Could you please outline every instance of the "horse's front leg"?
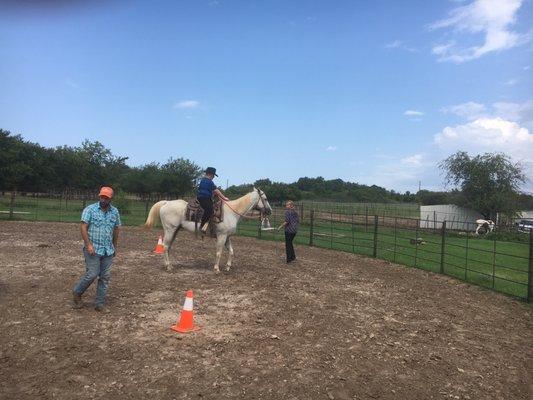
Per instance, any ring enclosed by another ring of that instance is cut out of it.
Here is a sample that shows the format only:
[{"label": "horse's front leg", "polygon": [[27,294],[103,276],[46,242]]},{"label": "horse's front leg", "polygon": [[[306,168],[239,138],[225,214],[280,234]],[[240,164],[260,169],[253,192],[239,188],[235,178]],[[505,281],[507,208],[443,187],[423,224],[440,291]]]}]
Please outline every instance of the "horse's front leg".
[{"label": "horse's front leg", "polygon": [[225,243],[225,246],[228,251],[228,258],[226,266],[226,271],[230,271],[231,265],[232,267],[232,262],[234,254],[234,252],[231,241],[229,236],[228,236]]},{"label": "horse's front leg", "polygon": [[220,272],[219,266],[220,260],[222,253],[227,237],[227,235],[219,235],[218,237],[217,235],[216,248],[216,261],[214,266],[214,270],[215,274]]}]

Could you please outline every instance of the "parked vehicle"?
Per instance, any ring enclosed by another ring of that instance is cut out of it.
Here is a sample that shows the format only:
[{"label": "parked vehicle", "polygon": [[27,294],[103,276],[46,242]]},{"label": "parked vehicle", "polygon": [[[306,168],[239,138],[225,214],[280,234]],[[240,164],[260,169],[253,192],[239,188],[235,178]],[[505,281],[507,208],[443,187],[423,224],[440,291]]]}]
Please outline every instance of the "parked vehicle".
[{"label": "parked vehicle", "polygon": [[518,232],[522,232],[527,233],[533,230],[533,220],[531,219],[521,219],[516,223]]}]

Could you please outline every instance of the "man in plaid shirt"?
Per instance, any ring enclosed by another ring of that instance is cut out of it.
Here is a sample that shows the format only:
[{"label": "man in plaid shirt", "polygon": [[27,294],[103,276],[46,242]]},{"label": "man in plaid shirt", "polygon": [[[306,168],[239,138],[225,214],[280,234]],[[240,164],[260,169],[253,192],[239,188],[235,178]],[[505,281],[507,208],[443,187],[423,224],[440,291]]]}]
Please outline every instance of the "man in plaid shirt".
[{"label": "man in plaid shirt", "polygon": [[83,211],[81,219],[81,233],[84,243],[83,253],[85,258],[86,270],[85,274],[76,285],[73,291],[74,308],[82,308],[81,296],[98,276],[98,280],[95,306],[95,310],[99,311],[103,310],[105,299],[110,277],[110,271],[113,260],[116,254],[116,249],[118,238],[119,227],[121,224],[120,216],[118,210],[110,204],[113,196],[113,190],[109,187],[102,187],[99,194],[100,201],[85,208]]}]

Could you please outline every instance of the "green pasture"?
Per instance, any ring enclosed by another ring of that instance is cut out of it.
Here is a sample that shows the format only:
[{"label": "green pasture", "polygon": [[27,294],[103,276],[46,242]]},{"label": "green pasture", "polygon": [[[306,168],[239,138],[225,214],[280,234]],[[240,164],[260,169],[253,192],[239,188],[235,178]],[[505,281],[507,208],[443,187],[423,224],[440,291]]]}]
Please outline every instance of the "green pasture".
[{"label": "green pasture", "polygon": [[[451,232],[445,236],[443,245],[440,232],[410,228],[390,227],[378,226],[377,234],[374,233],[373,217],[370,216],[368,225],[354,224],[315,218],[313,226],[313,246],[356,253],[372,257],[375,251],[376,257],[404,265],[441,273],[523,299],[527,299],[529,256],[529,244],[501,241],[495,241]],[[33,198],[18,196],[15,201],[13,219],[29,221],[50,221],[79,222],[83,207],[96,201]],[[147,215],[147,204],[140,201],[121,199],[120,204],[116,204],[121,212],[123,224],[136,226],[144,223]],[[284,241],[283,232],[275,230],[269,231],[259,231],[259,220],[245,219],[239,224],[238,234],[268,240]],[[304,212],[304,217],[294,243],[305,245],[310,244],[310,222],[308,212]],[[0,197],[0,220],[9,218],[10,197]],[[279,226],[283,219],[283,212],[278,208],[270,218],[273,227]],[[411,244],[411,240],[419,237],[426,243],[418,245]]]}]

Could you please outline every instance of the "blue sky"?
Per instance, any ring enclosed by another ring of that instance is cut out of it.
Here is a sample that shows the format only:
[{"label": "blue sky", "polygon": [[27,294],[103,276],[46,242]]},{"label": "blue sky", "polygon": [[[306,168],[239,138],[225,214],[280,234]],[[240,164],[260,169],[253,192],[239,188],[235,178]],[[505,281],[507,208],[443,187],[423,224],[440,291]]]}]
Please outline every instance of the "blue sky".
[{"label": "blue sky", "polygon": [[[473,154],[501,150],[523,164],[530,178],[533,174],[533,0],[374,1],[108,1],[70,2],[55,1],[0,6],[0,127],[46,146],[79,145],[85,138],[101,141],[117,155],[129,156],[129,165],[166,161],[169,157],[187,157],[201,166],[215,166],[219,171],[218,185],[239,184],[265,178],[289,183],[302,176],[336,178],[403,191],[417,191],[419,180],[426,189],[443,189],[443,180],[436,163],[460,148]],[[531,180],[523,189],[533,192]]]}]

